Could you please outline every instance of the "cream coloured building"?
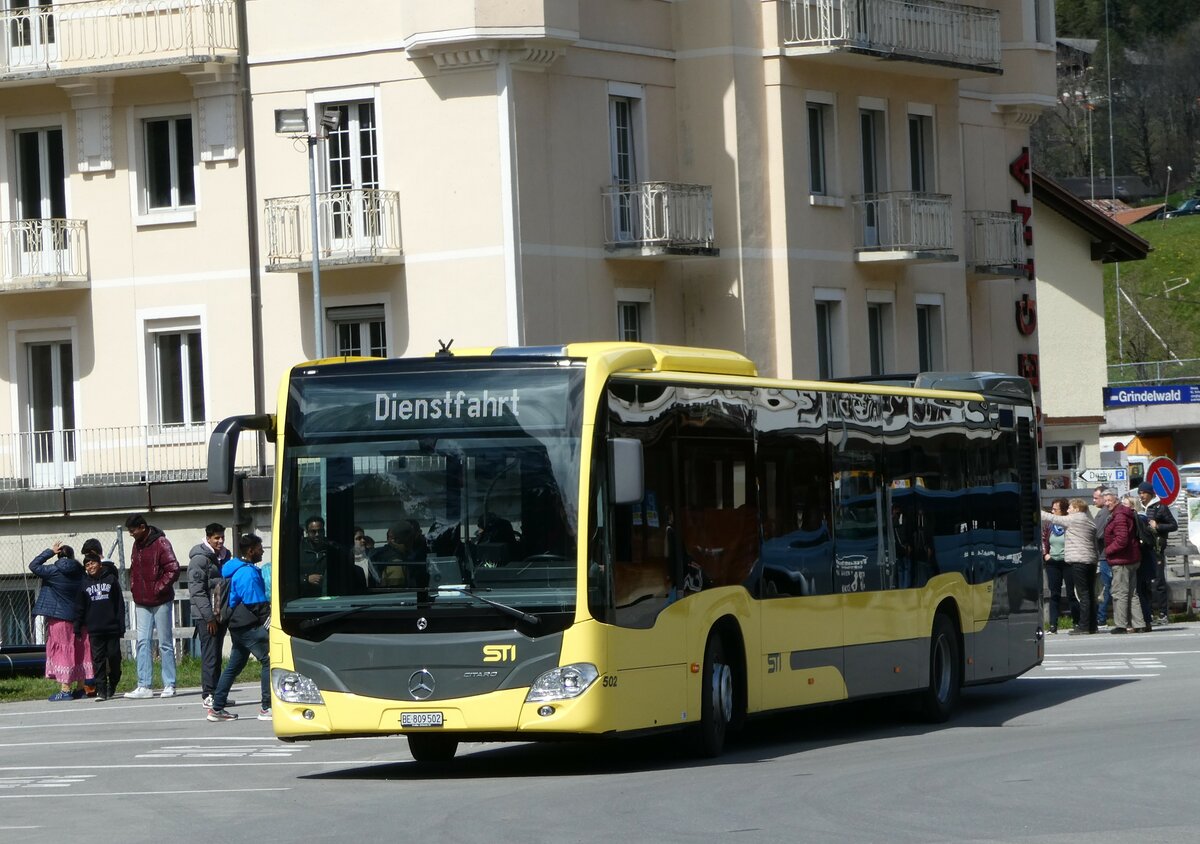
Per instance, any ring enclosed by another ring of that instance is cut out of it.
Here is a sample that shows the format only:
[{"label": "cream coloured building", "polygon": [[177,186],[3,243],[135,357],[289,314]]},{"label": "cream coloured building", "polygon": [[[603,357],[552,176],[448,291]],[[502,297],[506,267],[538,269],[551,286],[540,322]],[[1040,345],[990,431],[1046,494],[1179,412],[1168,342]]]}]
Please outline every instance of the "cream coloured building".
[{"label": "cream coloured building", "polygon": [[[450,339],[458,345],[535,344],[620,337],[737,349],[771,375],[836,377],[947,368],[1013,371],[1037,363],[1037,335],[1014,328],[1013,304],[1034,291],[1028,264],[1041,250],[1031,209],[1028,126],[1055,93],[1052,0],[947,3],[925,0],[354,0],[355,15],[329,15],[317,0],[6,0],[2,14],[9,37],[0,68],[0,202],[4,211],[0,367],[9,387],[0,397],[0,570],[16,593],[28,593],[22,565],[56,535],[117,537],[126,513],[149,510],[183,555],[209,520],[234,521],[228,504],[203,490],[204,441],[213,422],[232,413],[274,409],[277,379],[294,362],[324,354],[425,355]],[[261,462],[251,446],[241,461],[252,477],[240,523],[266,525]],[[277,111],[306,115],[308,132],[276,131]],[[319,241],[319,310],[312,269],[314,207]],[[315,202],[309,197],[309,144],[315,163]]]}]

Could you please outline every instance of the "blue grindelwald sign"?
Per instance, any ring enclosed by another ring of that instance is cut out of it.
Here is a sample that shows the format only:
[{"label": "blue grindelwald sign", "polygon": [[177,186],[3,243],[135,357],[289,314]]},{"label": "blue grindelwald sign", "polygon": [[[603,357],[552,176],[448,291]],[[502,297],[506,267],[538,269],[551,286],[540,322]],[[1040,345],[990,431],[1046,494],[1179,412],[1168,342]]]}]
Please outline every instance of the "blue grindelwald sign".
[{"label": "blue grindelwald sign", "polygon": [[1200,403],[1200,385],[1160,385],[1156,386],[1139,386],[1107,387],[1103,388],[1103,402],[1106,407],[1141,405],[1185,404]]}]

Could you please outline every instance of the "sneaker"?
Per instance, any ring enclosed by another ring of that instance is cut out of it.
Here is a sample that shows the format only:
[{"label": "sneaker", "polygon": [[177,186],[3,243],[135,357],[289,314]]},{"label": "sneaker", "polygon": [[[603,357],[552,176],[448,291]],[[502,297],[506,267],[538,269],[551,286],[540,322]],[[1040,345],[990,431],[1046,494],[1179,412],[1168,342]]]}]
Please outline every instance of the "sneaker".
[{"label": "sneaker", "polygon": [[96,702],[104,702],[108,700],[108,696],[104,693],[98,691],[93,699]]},{"label": "sneaker", "polygon": [[206,709],[213,709],[213,694],[209,694],[202,697],[202,706]]},{"label": "sneaker", "polygon": [[150,698],[154,695],[149,688],[139,686],[131,691],[125,693],[123,697],[137,699],[145,699]]},{"label": "sneaker", "polygon": [[59,691],[52,695],[47,699],[51,702],[61,702],[73,700],[74,697],[71,691]]},{"label": "sneaker", "polygon": [[272,721],[272,712],[271,708],[266,708],[264,709],[260,709],[257,716],[257,719],[263,721]]},{"label": "sneaker", "polygon": [[163,698],[167,698],[174,697],[176,693],[175,687],[173,685],[169,685],[164,687],[160,695]]},{"label": "sneaker", "polygon": [[1159,625],[1166,625],[1170,623],[1169,617],[1165,615],[1161,615],[1153,622]]},{"label": "sneaker", "polygon": [[238,716],[236,713],[231,713],[224,709],[212,709],[210,708],[207,713],[207,720],[214,722],[237,720]]}]

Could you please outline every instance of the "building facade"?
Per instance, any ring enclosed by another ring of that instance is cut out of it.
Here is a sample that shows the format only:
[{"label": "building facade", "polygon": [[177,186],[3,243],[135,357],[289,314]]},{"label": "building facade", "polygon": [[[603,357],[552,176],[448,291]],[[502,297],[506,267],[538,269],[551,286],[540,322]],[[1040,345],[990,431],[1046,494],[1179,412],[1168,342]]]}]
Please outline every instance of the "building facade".
[{"label": "building facade", "polygon": [[1054,99],[1055,44],[1052,0],[947,3],[936,0],[605,0],[357,0],[354,15],[334,15],[314,0],[185,0],[181,3],[5,0],[6,63],[0,66],[0,201],[4,209],[0,368],[10,388],[1,396],[0,574],[14,594],[30,592],[23,564],[58,534],[113,536],[128,512],[149,511],[183,554],[212,518],[264,530],[269,454],[251,441],[238,461],[252,478],[239,511],[204,490],[204,442],[213,422],[233,413],[274,410],[277,379],[292,365],[316,355],[427,355],[443,341],[470,347],[617,338],[729,348],[747,353],[765,374],[834,377],[943,369],[1037,372],[1037,333],[1013,326],[1013,304],[1036,296],[1028,126]]}]

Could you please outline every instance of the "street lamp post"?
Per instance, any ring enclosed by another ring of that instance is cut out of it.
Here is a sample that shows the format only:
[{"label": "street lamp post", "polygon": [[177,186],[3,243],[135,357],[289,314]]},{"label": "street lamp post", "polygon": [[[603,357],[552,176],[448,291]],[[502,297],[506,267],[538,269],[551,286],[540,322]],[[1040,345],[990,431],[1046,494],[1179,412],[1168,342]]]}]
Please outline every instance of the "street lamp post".
[{"label": "street lamp post", "polygon": [[320,242],[319,209],[317,197],[316,164],[316,148],[319,141],[328,137],[328,132],[336,129],[340,121],[340,110],[335,107],[327,107],[323,111],[318,125],[313,132],[309,131],[307,109],[275,109],[275,133],[306,141],[308,158],[310,211],[311,267],[313,291],[315,359],[324,358],[323,311],[320,278]]}]

